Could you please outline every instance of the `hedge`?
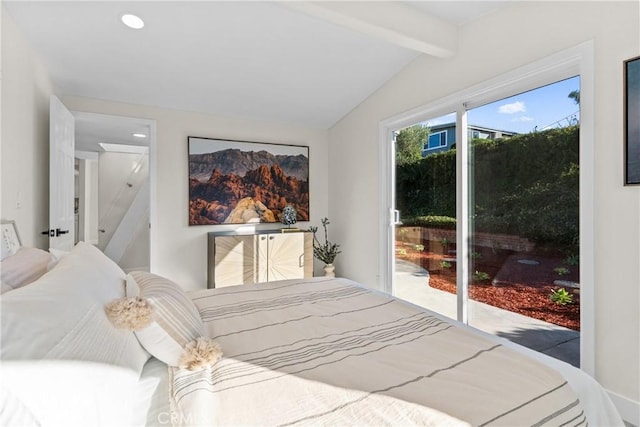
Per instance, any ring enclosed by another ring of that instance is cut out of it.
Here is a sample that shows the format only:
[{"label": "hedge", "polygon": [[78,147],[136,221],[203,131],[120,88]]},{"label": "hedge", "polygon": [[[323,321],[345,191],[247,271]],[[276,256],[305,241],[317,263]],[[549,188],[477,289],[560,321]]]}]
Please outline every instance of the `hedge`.
[{"label": "hedge", "polygon": [[[540,243],[549,243],[566,246],[577,246],[579,233],[579,126],[573,126],[494,140],[473,140],[470,154],[472,167],[468,170],[474,187],[473,193],[475,198],[471,204],[476,231],[519,235]],[[456,185],[455,150],[450,151],[431,155],[415,163],[396,167],[396,204],[401,213],[403,223],[417,225],[418,217],[456,217]]]},{"label": "hedge", "polygon": [[402,221],[402,225],[411,226],[416,226],[432,228],[445,229],[456,229],[456,220],[454,217],[442,216],[436,216],[430,215],[428,216],[423,216],[403,218]]}]

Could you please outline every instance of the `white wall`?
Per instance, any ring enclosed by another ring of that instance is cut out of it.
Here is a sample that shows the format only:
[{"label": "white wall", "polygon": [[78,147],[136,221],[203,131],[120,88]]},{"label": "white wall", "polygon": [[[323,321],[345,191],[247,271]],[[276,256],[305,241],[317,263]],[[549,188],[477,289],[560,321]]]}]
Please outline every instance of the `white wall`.
[{"label": "white wall", "polygon": [[[195,136],[306,145],[310,147],[310,206],[312,222],[298,224],[300,228],[320,224],[320,219],[328,215],[328,192],[327,161],[328,131],[268,122],[235,119],[217,116],[96,100],[60,96],[70,110],[99,113],[156,120],[157,144],[157,183],[156,194],[152,194],[152,203],[156,202],[157,210],[155,253],[155,271],[176,281],[187,289],[198,289],[206,287],[206,232],[223,229],[212,226],[188,226],[187,136]],[[54,88],[46,70],[38,60],[24,37],[7,13],[2,13],[2,103],[1,200],[0,213],[3,219],[16,219],[24,245],[48,248],[48,239],[39,233],[48,227],[49,96],[54,93]],[[316,264],[316,274],[321,274],[322,265]],[[22,208],[16,208],[18,201]]]},{"label": "white wall", "polygon": [[640,54],[639,7],[638,2],[516,2],[508,8],[488,15],[461,29],[458,53],[448,60],[421,56],[331,129],[329,150],[330,178],[330,215],[334,239],[342,243],[344,252],[337,262],[341,273],[371,286],[383,288],[378,279],[379,210],[378,160],[379,125],[381,121],[492,78],[496,76],[589,40],[594,40],[595,73],[596,209],[595,215],[596,295],[596,377],[606,388],[637,404],[640,400],[639,370],[640,350],[639,316],[640,300],[640,187],[623,187],[623,102],[622,61]]},{"label": "white wall", "polygon": [[133,234],[136,236],[130,245],[124,251],[122,258],[118,264],[125,272],[136,271],[148,271],[149,267],[150,241],[149,234],[148,217],[147,220],[141,220]]},{"label": "white wall", "polygon": [[[98,181],[99,179],[98,160],[91,158],[82,158],[77,160],[79,164],[78,184],[77,188],[79,200],[79,207],[78,211],[79,221],[79,233],[77,237],[78,240],[97,245],[99,239],[98,234],[99,222],[98,224],[99,190]],[[97,153],[89,153],[97,155]]]},{"label": "white wall", "polygon": [[[157,143],[157,188],[155,193],[157,210],[156,232],[157,240],[154,248],[157,258],[152,268],[157,273],[170,278],[189,290],[206,288],[206,259],[207,253],[206,232],[234,227],[226,226],[188,226],[188,175],[187,136],[195,136],[290,144],[306,145],[310,146],[310,207],[311,223],[299,223],[299,228],[305,228],[309,225],[320,225],[320,219],[328,214],[328,193],[327,162],[328,131],[266,122],[245,120],[203,114],[74,97],[62,97],[63,102],[70,110],[151,119],[156,121]],[[315,269],[322,269],[318,264]],[[152,188],[152,201],[154,192]]]},{"label": "white wall", "polygon": [[98,169],[98,201],[99,217],[98,228],[106,231],[98,234],[99,248],[109,256],[114,251],[104,250],[109,245],[114,245],[113,237],[133,203],[136,197],[142,197],[146,208],[146,215],[136,216],[137,225],[134,232],[122,241],[129,241],[126,248],[117,264],[126,271],[139,270],[148,270],[150,265],[149,258],[150,236],[149,225],[149,213],[150,197],[145,185],[149,179],[149,155],[137,153],[103,152],[99,154]]},{"label": "white wall", "polygon": [[0,214],[3,219],[15,219],[24,245],[48,248],[48,238],[39,234],[48,228],[49,193],[49,97],[55,91],[47,71],[42,65],[23,36],[7,13],[2,10],[2,88],[1,101],[2,105],[1,132],[1,199]]},{"label": "white wall", "polygon": [[[99,202],[99,218],[105,217],[109,212],[115,209],[124,214],[124,210],[129,206],[141,184],[141,180],[145,179],[143,175],[137,178],[134,182],[130,182],[131,185],[138,184],[133,187],[125,187],[128,181],[133,180],[130,176],[136,166],[146,154],[111,152],[101,152],[99,156],[98,166],[99,172],[98,184],[99,190],[98,198]],[[115,215],[118,217],[116,221],[116,227],[122,215]]]}]

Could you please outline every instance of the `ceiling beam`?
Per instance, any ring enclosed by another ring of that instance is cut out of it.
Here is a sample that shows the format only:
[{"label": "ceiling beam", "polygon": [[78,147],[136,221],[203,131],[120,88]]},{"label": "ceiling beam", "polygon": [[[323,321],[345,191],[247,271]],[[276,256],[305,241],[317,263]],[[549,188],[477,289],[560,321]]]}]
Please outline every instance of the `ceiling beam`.
[{"label": "ceiling beam", "polygon": [[458,27],[443,21],[399,1],[317,1],[313,2],[299,1],[282,1],[281,4],[314,17],[369,35],[406,48],[437,57],[450,57],[455,54],[458,41]]}]

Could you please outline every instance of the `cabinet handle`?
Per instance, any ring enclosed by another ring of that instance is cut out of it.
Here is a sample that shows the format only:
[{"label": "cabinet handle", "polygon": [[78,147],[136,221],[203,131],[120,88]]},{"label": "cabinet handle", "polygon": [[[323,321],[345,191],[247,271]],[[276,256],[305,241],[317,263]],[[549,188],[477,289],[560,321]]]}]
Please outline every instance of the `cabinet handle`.
[{"label": "cabinet handle", "polygon": [[267,237],[263,236],[262,235],[261,240],[265,240],[266,238]]},{"label": "cabinet handle", "polygon": [[276,238],[274,236],[270,236],[269,238],[270,240],[274,240]]}]

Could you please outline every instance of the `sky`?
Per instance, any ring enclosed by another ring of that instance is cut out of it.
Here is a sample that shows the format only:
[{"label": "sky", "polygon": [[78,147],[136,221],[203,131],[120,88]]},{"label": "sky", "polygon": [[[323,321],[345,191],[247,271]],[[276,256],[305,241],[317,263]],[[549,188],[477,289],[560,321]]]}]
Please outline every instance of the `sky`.
[{"label": "sky", "polygon": [[[529,133],[535,130],[541,130],[561,126],[567,126],[571,118],[579,119],[579,105],[575,104],[574,100],[568,97],[569,93],[579,89],[580,84],[578,76],[559,82],[475,108],[468,111],[468,124],[519,133]],[[448,115],[429,121],[430,125],[455,122],[455,115]]]}]

